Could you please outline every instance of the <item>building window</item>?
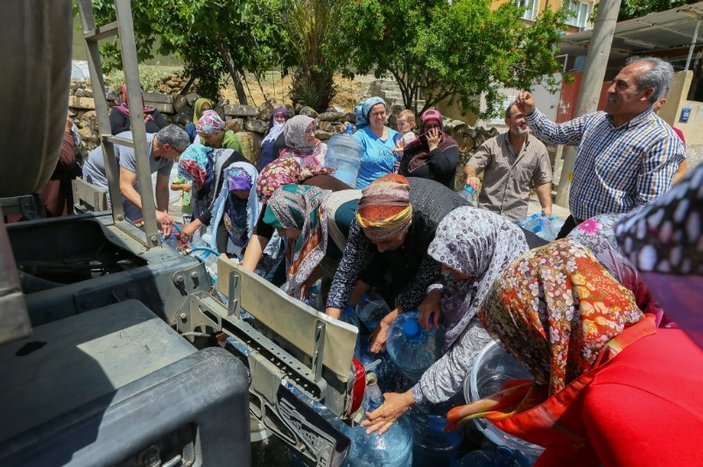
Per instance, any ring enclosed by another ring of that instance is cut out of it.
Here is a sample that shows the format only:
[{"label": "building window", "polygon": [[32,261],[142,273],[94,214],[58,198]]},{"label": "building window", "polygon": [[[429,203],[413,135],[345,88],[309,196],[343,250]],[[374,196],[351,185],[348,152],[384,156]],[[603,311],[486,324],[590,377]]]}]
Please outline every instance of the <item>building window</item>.
[{"label": "building window", "polygon": [[581,29],[586,29],[589,25],[589,18],[592,5],[589,3],[582,2],[575,0],[567,0],[566,4],[567,8],[571,14],[567,19],[567,24],[578,27]]},{"label": "building window", "polygon": [[526,10],[523,14],[521,18],[532,21],[536,19],[538,11],[539,5],[539,0],[514,0],[515,4],[520,7],[526,8]]}]

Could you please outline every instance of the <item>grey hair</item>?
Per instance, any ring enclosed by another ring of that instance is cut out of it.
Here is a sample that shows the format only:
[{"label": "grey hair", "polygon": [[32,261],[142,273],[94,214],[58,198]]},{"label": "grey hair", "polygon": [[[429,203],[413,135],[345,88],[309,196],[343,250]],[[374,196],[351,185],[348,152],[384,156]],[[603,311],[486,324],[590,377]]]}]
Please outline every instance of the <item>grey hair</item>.
[{"label": "grey hair", "polygon": [[188,135],[185,130],[174,124],[170,124],[157,132],[156,136],[160,144],[168,144],[176,150],[183,150],[191,143]]},{"label": "grey hair", "polygon": [[514,100],[510,102],[505,111],[505,118],[506,120],[510,118],[510,114],[512,107],[516,105],[517,103],[518,102]]},{"label": "grey hair", "polygon": [[660,99],[665,97],[669,89],[670,84],[673,78],[674,70],[671,64],[657,57],[646,56],[644,57],[631,57],[626,60],[626,65],[643,62],[651,64],[651,68],[643,73],[635,79],[638,90],[643,90],[649,88],[654,88],[654,93],[650,96],[649,101],[653,104]]}]

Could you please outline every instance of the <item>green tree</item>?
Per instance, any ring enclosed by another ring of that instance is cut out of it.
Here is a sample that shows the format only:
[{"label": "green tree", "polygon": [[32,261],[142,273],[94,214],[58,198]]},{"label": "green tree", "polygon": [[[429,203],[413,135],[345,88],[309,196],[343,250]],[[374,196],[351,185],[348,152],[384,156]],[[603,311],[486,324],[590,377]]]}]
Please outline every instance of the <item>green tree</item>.
[{"label": "green tree", "polygon": [[[454,0],[450,3],[446,0],[351,0],[343,9],[339,43],[346,44],[345,50],[340,53],[358,73],[373,71],[377,77],[389,74],[395,78],[401,90],[405,106],[411,108],[415,107],[415,97],[420,91],[426,102],[422,110],[432,106],[446,98],[459,99],[463,108],[481,115],[495,114],[503,101],[496,88],[503,87],[527,88],[539,78],[559,70],[559,65],[555,57],[560,39],[560,32],[564,27],[565,13],[546,11],[530,26],[518,19],[525,10],[508,1],[496,9],[490,9],[490,0]],[[483,114],[479,112],[476,96],[485,94],[488,108]]]},{"label": "green tree", "polygon": [[621,4],[619,13],[618,20],[621,21],[646,15],[652,13],[666,10],[680,6],[699,2],[701,0],[623,0]]},{"label": "green tree", "polygon": [[[285,47],[285,36],[274,23],[276,13],[280,8],[280,0],[142,0],[131,3],[139,60],[145,60],[153,57],[155,53],[165,54],[176,53],[184,62],[185,73],[198,80],[198,92],[216,98],[222,83],[223,73],[230,74],[240,103],[248,103],[242,80],[245,71],[259,76],[275,63],[286,62]],[[115,20],[114,0],[94,0],[96,23],[104,24]],[[116,66],[118,50],[116,43],[106,44],[105,52],[114,59],[106,64]]]},{"label": "green tree", "polygon": [[278,16],[278,23],[287,36],[292,61],[295,65],[292,77],[291,97],[294,103],[302,102],[321,112],[326,110],[336,91],[333,78],[339,61],[329,58],[337,52],[333,47],[340,9],[345,3],[340,0],[283,0],[281,10]]}]

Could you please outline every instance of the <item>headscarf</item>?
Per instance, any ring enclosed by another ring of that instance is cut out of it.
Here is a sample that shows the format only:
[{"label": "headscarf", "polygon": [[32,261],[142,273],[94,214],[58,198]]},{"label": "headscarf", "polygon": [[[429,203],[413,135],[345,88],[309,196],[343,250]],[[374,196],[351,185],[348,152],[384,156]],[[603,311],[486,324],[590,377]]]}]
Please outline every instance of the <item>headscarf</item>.
[{"label": "headscarf", "polygon": [[358,130],[368,126],[368,121],[366,117],[363,112],[364,102],[361,102],[354,107],[355,124]]},{"label": "headscarf", "polygon": [[372,182],[368,187],[363,190],[356,216],[358,223],[364,230],[366,237],[373,241],[384,241],[409,228],[411,223],[413,210],[410,201],[410,187],[408,179],[398,174],[389,174]]},{"label": "headscarf", "polygon": [[243,167],[231,167],[225,170],[225,175],[229,192],[230,191],[239,190],[250,190],[252,187],[252,177]]},{"label": "headscarf", "polygon": [[203,105],[207,103],[212,108],[208,110],[212,110],[213,104],[211,100],[206,98],[201,97],[195,100],[194,106],[193,119],[193,123],[197,125],[198,121],[203,114],[202,109]]},{"label": "headscarf", "polygon": [[[122,84],[121,89],[121,96],[122,104],[115,107],[115,108],[126,116],[129,117],[130,114],[128,106],[128,100],[126,84]],[[151,114],[156,110],[154,107],[143,105],[144,121],[147,122],[151,122],[155,121]]]},{"label": "headscarf", "polygon": [[[247,240],[253,234],[261,209],[261,205],[256,194],[256,185],[258,174],[254,166],[246,162],[235,162],[225,169],[224,174],[226,181],[222,186],[219,194],[213,205],[213,218],[203,238],[210,247],[217,248],[217,238],[216,234],[218,227],[221,222],[225,222],[225,212],[232,219],[233,215],[231,202],[233,201],[230,191],[230,180],[237,179],[236,186],[242,186],[239,184],[247,178],[250,180],[251,186],[246,206]],[[241,247],[230,241],[228,245],[227,253],[231,253],[241,255],[242,251]],[[229,235],[235,232],[230,232],[226,222],[225,225]],[[269,245],[265,250],[268,254]],[[243,177],[244,173],[248,177]]]},{"label": "headscarf", "polygon": [[369,98],[363,102],[362,107],[362,113],[368,125],[369,119],[369,114],[374,105],[383,104],[386,109],[388,108],[386,101],[380,97],[375,96]]},{"label": "headscarf", "polygon": [[663,311],[654,299],[637,271],[629,259],[625,257],[615,238],[614,227],[626,214],[611,213],[599,215],[585,221],[572,230],[567,237],[588,248],[605,268],[625,287],[633,292],[636,302],[640,309],[648,313],[654,313],[657,317],[657,324],[662,321]]},{"label": "headscarf", "polygon": [[274,110],[271,115],[269,121],[266,134],[263,139],[261,144],[262,146],[268,141],[275,142],[276,140],[284,130],[285,126],[287,122],[279,123],[274,120],[276,115],[283,115],[287,121],[290,118],[287,109],[284,107],[279,107]]},{"label": "headscarf", "polygon": [[[507,382],[505,390],[481,400],[451,410],[448,415],[451,427],[461,420],[482,417],[495,421],[506,419],[542,403],[545,399],[563,391],[570,383],[591,369],[598,368],[607,353],[611,356],[619,351],[626,342],[619,342],[618,335],[631,326],[643,335],[651,334],[654,330],[653,322],[647,320],[648,327],[642,332],[640,327],[633,326],[645,317],[637,307],[631,292],[624,288],[610,275],[587,249],[569,239],[561,239],[528,252],[508,266],[498,277],[478,316],[486,329],[510,354],[526,365],[536,382]],[[570,403],[584,385],[570,388],[567,398],[557,399],[543,410],[527,414],[547,425],[552,426],[558,418],[551,412],[557,405]]]},{"label": "headscarf", "polygon": [[639,271],[642,277],[666,312],[699,346],[703,348],[703,314],[701,306],[703,302],[703,185],[703,165],[699,165],[654,202],[624,216],[615,229],[617,239],[625,254]]},{"label": "headscarf", "polygon": [[224,121],[220,118],[216,111],[212,110],[206,110],[203,114],[198,120],[196,124],[196,132],[210,135],[218,133],[224,129],[225,125]]},{"label": "headscarf", "polygon": [[283,131],[285,140],[286,147],[302,154],[311,154],[319,141],[317,143],[311,144],[305,141],[305,133],[308,127],[315,122],[315,119],[305,115],[296,115],[287,121]]},{"label": "headscarf", "polygon": [[268,164],[262,169],[256,186],[257,195],[262,203],[266,203],[274,191],[278,188],[283,185],[294,183],[298,184],[303,182],[312,176],[331,173],[333,169],[325,168],[303,168],[297,160],[292,158],[279,158]]},{"label": "headscarf", "polygon": [[408,164],[408,171],[411,172],[421,167],[429,162],[430,154],[429,145],[427,139],[427,126],[429,122],[434,121],[439,122],[440,138],[437,151],[442,152],[452,147],[458,147],[457,142],[450,136],[445,133],[442,120],[442,116],[440,112],[433,108],[429,108],[421,115],[421,134],[407,145],[405,151],[413,155]]},{"label": "headscarf", "polygon": [[208,170],[211,163],[210,156],[212,149],[198,143],[194,143],[189,145],[186,149],[180,156],[178,170],[179,177],[192,181],[198,190],[202,189],[208,177]]},{"label": "headscarf", "polygon": [[288,276],[283,288],[290,295],[302,300],[301,287],[324,257],[326,252],[328,240],[328,230],[326,213],[320,208],[332,192],[315,187],[290,184],[281,187],[273,193],[266,207],[265,219],[275,218],[269,224],[278,229],[297,229],[302,232],[291,249],[288,260]]},{"label": "headscarf", "polygon": [[516,224],[497,214],[481,209],[470,207],[460,207],[450,212],[438,225],[435,236],[428,249],[428,255],[435,260],[471,277],[468,281],[457,281],[450,277],[445,278],[447,285],[443,294],[441,307],[445,326],[445,349],[449,348],[463,332],[475,315],[491,289],[495,279],[506,266],[529,249],[522,231]]}]

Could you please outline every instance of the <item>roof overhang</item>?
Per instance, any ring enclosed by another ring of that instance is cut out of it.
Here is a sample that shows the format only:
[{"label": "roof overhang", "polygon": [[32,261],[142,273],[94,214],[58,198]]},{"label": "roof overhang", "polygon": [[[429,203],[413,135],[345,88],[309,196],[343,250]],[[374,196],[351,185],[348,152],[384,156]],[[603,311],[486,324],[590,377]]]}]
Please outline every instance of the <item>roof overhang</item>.
[{"label": "roof overhang", "polygon": [[[703,1],[644,16],[623,21],[617,23],[610,54],[610,62],[619,62],[632,55],[652,55],[661,57],[673,62],[680,60],[685,61],[688,55],[690,46],[693,42],[697,23],[703,18]],[[565,35],[562,39],[561,46],[563,53],[577,56],[586,54],[593,33],[593,29]],[[703,50],[703,25],[698,31],[694,54]]]}]

